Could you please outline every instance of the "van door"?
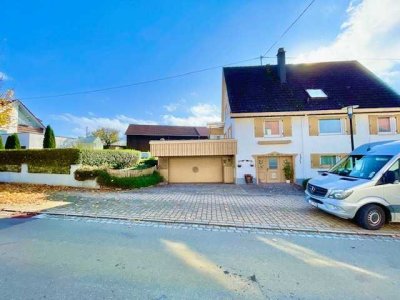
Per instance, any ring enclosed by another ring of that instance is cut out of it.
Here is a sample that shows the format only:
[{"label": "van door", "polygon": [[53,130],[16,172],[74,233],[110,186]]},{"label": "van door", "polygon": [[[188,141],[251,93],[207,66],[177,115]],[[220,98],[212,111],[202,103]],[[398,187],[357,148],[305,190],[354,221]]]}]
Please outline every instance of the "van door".
[{"label": "van door", "polygon": [[390,203],[390,209],[392,213],[392,221],[400,222],[400,158],[389,168],[383,176],[385,186],[384,189],[385,200]]}]

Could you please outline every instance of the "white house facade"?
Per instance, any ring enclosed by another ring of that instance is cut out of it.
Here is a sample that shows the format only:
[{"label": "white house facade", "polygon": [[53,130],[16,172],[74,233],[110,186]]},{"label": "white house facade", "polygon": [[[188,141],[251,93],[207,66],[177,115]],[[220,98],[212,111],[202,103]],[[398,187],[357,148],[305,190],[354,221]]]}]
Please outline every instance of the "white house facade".
[{"label": "white house facade", "polygon": [[[41,121],[19,100],[10,100],[11,110],[8,124],[4,126],[0,127],[0,137],[5,145],[8,136],[14,133],[18,135],[20,142],[22,148],[29,149],[39,149],[43,148],[43,143],[45,127]],[[55,136],[57,148],[62,148],[66,147],[75,139],[67,137]]]},{"label": "white house facade", "polygon": [[354,141],[355,147],[365,143],[383,140],[400,140],[400,96],[357,62],[340,62],[293,65],[285,65],[284,50],[280,49],[277,66],[236,67],[224,68],[222,100],[222,126],[225,137],[237,140],[237,154],[235,158],[235,183],[245,183],[245,174],[250,174],[256,183],[266,183],[285,182],[286,178],[283,169],[288,163],[292,172],[291,180],[301,183],[305,179],[317,175],[319,171],[327,170],[351,151],[350,121],[345,108],[349,106],[356,107],[352,116]]}]

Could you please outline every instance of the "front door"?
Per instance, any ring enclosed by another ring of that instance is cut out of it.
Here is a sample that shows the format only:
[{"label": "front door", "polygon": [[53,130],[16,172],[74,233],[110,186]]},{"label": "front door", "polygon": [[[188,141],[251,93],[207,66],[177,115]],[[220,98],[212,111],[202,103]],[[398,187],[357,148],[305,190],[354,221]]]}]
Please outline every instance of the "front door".
[{"label": "front door", "polygon": [[274,183],[281,182],[281,176],[280,163],[280,158],[278,157],[267,157],[267,182],[270,183]]},{"label": "front door", "polygon": [[285,182],[285,178],[283,169],[286,161],[290,163],[293,169],[292,160],[292,156],[265,156],[263,157],[258,157],[257,162],[257,174],[259,183],[274,183]]}]

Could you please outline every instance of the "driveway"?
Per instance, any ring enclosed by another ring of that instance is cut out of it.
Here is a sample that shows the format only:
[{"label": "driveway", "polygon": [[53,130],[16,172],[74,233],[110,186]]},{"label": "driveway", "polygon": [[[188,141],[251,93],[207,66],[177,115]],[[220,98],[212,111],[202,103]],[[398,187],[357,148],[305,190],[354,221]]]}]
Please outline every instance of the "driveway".
[{"label": "driveway", "polygon": [[[47,213],[66,215],[115,218],[134,220],[230,226],[257,228],[282,229],[344,232],[359,233],[373,233],[373,232],[361,229],[351,221],[343,220],[325,213],[309,205],[304,201],[303,192],[292,186],[286,184],[258,185],[192,184],[186,185],[166,185],[131,191],[108,192],[100,191],[71,191],[55,193],[52,200],[69,202],[64,206],[58,207],[46,210]],[[385,227],[377,233],[400,234],[400,225],[392,224]]]}]

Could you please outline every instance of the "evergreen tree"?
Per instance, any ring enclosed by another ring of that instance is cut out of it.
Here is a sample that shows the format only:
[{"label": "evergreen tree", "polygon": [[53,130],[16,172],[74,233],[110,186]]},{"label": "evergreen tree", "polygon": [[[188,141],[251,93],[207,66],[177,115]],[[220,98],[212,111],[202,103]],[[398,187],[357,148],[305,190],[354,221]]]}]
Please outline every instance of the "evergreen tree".
[{"label": "evergreen tree", "polygon": [[50,125],[49,124],[46,128],[44,136],[43,144],[43,148],[56,148],[56,144],[54,132]]},{"label": "evergreen tree", "polygon": [[6,139],[5,149],[21,149],[20,143],[18,135],[14,133],[15,134],[11,134],[13,135],[8,136],[7,141]]},{"label": "evergreen tree", "polygon": [[0,150],[4,149],[3,140],[2,142],[2,138],[0,135]]}]

